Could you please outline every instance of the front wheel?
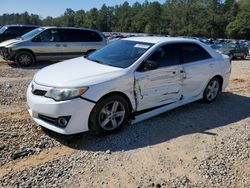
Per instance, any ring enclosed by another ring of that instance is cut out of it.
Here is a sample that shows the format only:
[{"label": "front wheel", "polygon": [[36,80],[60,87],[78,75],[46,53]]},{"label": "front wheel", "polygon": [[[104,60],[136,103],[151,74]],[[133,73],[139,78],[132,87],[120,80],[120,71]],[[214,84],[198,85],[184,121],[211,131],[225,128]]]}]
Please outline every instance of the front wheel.
[{"label": "front wheel", "polygon": [[215,77],[216,78],[211,79],[208,84],[203,94],[203,100],[206,102],[213,102],[217,97],[220,91],[220,84],[221,84],[219,79]]},{"label": "front wheel", "polygon": [[92,111],[90,116],[90,120],[89,124],[90,130],[96,134],[107,134],[112,133],[116,131],[126,124],[129,116],[129,106],[126,100],[122,97],[118,95],[112,95],[114,96],[109,96],[105,98],[98,102]]},{"label": "front wheel", "polygon": [[21,51],[17,53],[15,57],[15,62],[19,65],[25,67],[27,67],[34,63],[34,60],[35,62],[33,55],[29,52],[25,51]]}]

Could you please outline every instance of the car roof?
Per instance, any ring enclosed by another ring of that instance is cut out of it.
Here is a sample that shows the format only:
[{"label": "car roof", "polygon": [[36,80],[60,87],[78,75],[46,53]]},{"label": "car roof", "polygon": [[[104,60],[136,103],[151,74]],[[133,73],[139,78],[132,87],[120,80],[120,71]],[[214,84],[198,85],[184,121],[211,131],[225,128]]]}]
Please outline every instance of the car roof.
[{"label": "car roof", "polygon": [[41,27],[37,25],[5,25],[1,27],[9,27],[7,28],[12,27]]},{"label": "car roof", "polygon": [[99,32],[96,30],[86,28],[84,28],[78,27],[80,28],[76,27],[64,27],[50,26],[44,26],[40,28],[49,29],[71,29],[86,30]]},{"label": "car roof", "polygon": [[179,37],[157,37],[151,36],[147,36],[145,37],[133,37],[122,39],[123,40],[127,40],[140,42],[153,43],[153,44],[165,42],[198,42],[198,40],[185,38]]}]

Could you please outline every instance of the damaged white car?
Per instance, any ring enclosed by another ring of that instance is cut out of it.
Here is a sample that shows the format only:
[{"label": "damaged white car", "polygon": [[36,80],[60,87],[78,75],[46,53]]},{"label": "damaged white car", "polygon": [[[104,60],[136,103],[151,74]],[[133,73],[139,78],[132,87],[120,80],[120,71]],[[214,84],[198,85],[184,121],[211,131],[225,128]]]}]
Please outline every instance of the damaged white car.
[{"label": "damaged white car", "polygon": [[109,133],[118,129],[129,121],[136,123],[182,105],[201,99],[210,102],[214,101],[220,92],[227,86],[231,70],[231,65],[228,57],[220,54],[196,40],[179,38],[155,37],[135,37],[121,40],[113,43],[87,56],[73,59],[49,66],[39,71],[34,77],[27,90],[27,105],[31,116],[39,125],[56,132],[63,134],[72,134],[91,130],[97,133]]}]

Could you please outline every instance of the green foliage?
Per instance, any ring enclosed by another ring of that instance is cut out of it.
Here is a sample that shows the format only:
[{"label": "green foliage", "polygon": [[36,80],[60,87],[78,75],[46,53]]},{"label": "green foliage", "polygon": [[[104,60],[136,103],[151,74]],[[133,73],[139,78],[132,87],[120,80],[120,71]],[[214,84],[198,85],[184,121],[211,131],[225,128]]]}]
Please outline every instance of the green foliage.
[{"label": "green foliage", "polygon": [[11,24],[30,24],[54,26],[59,26],[82,27],[96,29],[103,31],[130,32],[134,32],[156,34],[162,34],[174,36],[202,36],[212,38],[219,38],[230,37],[235,38],[250,39],[250,0],[166,0],[166,2],[162,4],[156,1],[152,2],[145,1],[144,3],[139,3],[137,2],[132,5],[125,1],[123,4],[112,7],[107,6],[104,4],[99,10],[95,8],[88,11],[81,10],[75,11],[69,8],[60,16],[55,18],[49,17],[42,19],[37,15],[25,13],[19,14],[5,14],[0,17],[0,25]]},{"label": "green foliage", "polygon": [[240,11],[238,13],[234,21],[230,22],[228,25],[226,29],[227,32],[230,37],[239,39],[243,38],[250,39],[250,1],[248,0],[243,0],[239,1],[239,7]]}]

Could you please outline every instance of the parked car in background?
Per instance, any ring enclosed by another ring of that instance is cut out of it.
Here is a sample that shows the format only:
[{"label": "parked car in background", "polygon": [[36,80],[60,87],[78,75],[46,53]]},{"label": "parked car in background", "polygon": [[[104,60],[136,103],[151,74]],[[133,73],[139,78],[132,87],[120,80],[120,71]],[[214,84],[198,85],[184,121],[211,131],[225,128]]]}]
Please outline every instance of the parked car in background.
[{"label": "parked car in background", "polygon": [[228,43],[224,45],[219,49],[217,50],[224,54],[229,56],[231,58],[229,59],[237,58],[246,59],[247,56],[249,52],[248,48],[244,45],[236,43]]},{"label": "parked car in background", "polygon": [[209,103],[215,100],[221,90],[223,90],[228,84],[231,68],[229,57],[221,54],[215,51],[206,45],[196,40],[179,38],[161,37],[135,37],[118,40],[87,56],[69,60],[49,66],[41,70],[36,74],[28,87],[27,94],[27,103],[30,115],[39,125],[56,132],[63,134],[72,134],[91,130],[97,133],[112,133],[132,119],[132,123],[141,121],[159,114],[182,105],[201,99]]},{"label": "parked car in background", "polygon": [[10,40],[0,43],[0,53],[5,60],[14,60],[18,64],[22,66],[29,66],[33,63],[37,61],[56,61],[68,59],[84,55],[94,51],[106,45],[106,41],[101,33],[97,31],[88,29],[71,28],[55,27],[42,27],[34,30],[14,40]]},{"label": "parked car in background", "polygon": [[21,36],[30,31],[39,27],[40,26],[28,25],[7,25],[2,27],[1,26],[0,33],[0,42],[5,41],[11,39],[15,39],[17,37]]}]

